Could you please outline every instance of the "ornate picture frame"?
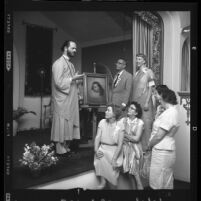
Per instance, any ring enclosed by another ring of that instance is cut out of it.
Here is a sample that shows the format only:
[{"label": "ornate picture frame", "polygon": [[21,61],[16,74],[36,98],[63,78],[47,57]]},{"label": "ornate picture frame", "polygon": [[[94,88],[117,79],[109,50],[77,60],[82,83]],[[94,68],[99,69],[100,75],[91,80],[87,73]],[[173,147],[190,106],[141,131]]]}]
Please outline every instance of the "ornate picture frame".
[{"label": "ornate picture frame", "polygon": [[106,74],[88,73],[84,73],[84,75],[81,79],[77,80],[78,84],[79,94],[79,99],[80,105],[89,106],[98,106],[107,105],[107,104],[109,100],[109,88],[108,77]]}]

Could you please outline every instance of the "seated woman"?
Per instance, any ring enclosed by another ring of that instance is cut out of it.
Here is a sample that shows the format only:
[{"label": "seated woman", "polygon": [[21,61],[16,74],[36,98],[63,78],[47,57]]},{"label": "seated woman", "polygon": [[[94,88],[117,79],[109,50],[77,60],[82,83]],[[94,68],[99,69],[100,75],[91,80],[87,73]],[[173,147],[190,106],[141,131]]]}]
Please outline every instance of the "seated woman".
[{"label": "seated woman", "polygon": [[151,150],[152,152],[150,171],[149,184],[151,188],[156,189],[173,189],[173,166],[175,162],[176,158],[175,147],[175,141],[174,136],[177,131],[179,127],[178,112],[177,105],[177,101],[175,93],[171,89],[167,89],[158,93],[159,103],[166,109],[154,120],[151,136],[149,140],[148,147],[148,151]]},{"label": "seated woman", "polygon": [[117,121],[118,119],[121,115],[121,108],[117,106],[112,105],[107,107],[107,109],[105,113],[105,119],[102,119],[99,123],[97,133],[95,140],[95,147],[94,145],[95,157],[94,161],[95,171],[96,175],[100,178],[100,183],[101,183],[98,188],[99,189],[100,189],[104,188],[106,184],[106,179],[111,185],[112,183],[111,187],[115,187],[117,184],[118,179],[119,175],[119,168],[122,164],[123,160],[122,150],[123,138],[123,133],[121,133],[117,132],[116,127],[117,129]]},{"label": "seated woman", "polygon": [[121,130],[124,134],[123,151],[123,171],[124,173],[128,173],[131,180],[135,187],[137,183],[137,189],[143,189],[143,186],[140,177],[140,173],[139,175],[140,169],[141,161],[143,154],[141,143],[140,141],[144,125],[144,123],[140,118],[142,114],[142,110],[140,104],[138,104],[138,103],[134,101],[130,103],[127,114],[127,117],[122,118],[119,123],[120,127],[121,125]]}]

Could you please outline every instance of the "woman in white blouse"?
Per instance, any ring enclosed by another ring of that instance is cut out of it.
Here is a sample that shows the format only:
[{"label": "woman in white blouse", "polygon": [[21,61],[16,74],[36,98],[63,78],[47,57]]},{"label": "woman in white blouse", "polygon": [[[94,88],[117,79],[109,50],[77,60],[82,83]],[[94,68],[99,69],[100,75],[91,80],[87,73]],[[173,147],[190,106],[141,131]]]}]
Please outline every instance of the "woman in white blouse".
[{"label": "woman in white blouse", "polygon": [[150,169],[149,184],[152,189],[173,189],[173,166],[175,163],[176,157],[175,148],[175,141],[174,136],[179,126],[178,114],[177,101],[176,96],[174,91],[167,89],[168,90],[163,90],[158,94],[158,98],[161,105],[165,109],[155,120],[153,124],[152,132],[149,141],[148,146],[148,150],[152,150],[151,164]]},{"label": "woman in white blouse", "polygon": [[121,117],[122,111],[120,107],[112,105],[109,105],[105,113],[105,119],[103,119],[99,122],[98,127],[97,134],[95,140],[94,149],[95,153],[94,162],[95,172],[100,181],[100,186],[99,184],[98,189],[103,189],[105,186],[107,182],[111,188],[115,189],[118,183],[119,171],[120,173],[119,167],[122,165],[123,161],[123,155],[122,150],[123,138],[124,136],[122,132],[119,132],[118,124],[117,120]]}]

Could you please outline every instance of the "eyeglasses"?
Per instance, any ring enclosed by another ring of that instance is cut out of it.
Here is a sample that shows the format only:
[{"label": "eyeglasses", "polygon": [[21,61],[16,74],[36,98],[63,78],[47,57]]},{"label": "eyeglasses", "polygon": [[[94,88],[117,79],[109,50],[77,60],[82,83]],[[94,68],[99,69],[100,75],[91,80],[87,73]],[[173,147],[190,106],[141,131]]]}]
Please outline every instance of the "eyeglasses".
[{"label": "eyeglasses", "polygon": [[121,64],[122,66],[123,62],[116,62],[116,64]]},{"label": "eyeglasses", "polygon": [[135,110],[137,109],[131,106],[129,108],[133,110]]}]

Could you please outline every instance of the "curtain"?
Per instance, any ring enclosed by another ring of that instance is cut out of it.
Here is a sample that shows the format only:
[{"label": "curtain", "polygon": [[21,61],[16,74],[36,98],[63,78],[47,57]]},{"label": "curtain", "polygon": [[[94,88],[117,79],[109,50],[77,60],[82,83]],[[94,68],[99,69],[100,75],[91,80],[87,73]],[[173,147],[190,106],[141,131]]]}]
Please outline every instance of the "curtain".
[{"label": "curtain", "polygon": [[182,50],[182,59],[181,76],[181,91],[190,91],[190,58],[189,45],[189,41],[188,39],[184,42]]},{"label": "curtain", "polygon": [[147,64],[147,66],[151,68],[152,62],[152,52],[153,31],[150,25],[144,21],[138,16],[134,14],[133,19],[133,74],[135,74],[136,70],[136,54],[141,53],[145,54],[146,55],[148,59]]}]

